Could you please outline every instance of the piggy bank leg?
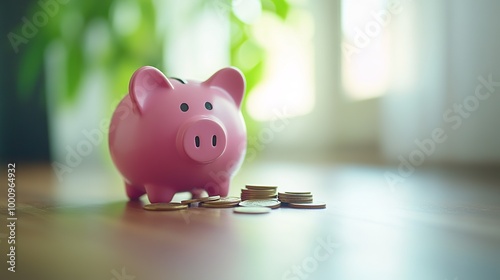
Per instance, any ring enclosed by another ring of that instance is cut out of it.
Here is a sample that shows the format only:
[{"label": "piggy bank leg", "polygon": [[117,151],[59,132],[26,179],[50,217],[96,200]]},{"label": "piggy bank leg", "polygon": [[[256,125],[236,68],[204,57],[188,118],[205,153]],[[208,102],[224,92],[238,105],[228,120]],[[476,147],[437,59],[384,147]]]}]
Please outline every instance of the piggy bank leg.
[{"label": "piggy bank leg", "polygon": [[221,195],[219,196],[224,197],[225,197],[228,195],[229,187],[229,182],[222,182],[221,184],[217,185],[207,185],[205,188],[209,196]]},{"label": "piggy bank leg", "polygon": [[132,184],[125,182],[125,185],[126,193],[130,200],[138,200],[141,196],[145,194],[146,192],[143,186],[132,185]]},{"label": "piggy bank leg", "polygon": [[146,185],[145,187],[148,198],[151,203],[167,203],[171,201],[175,193],[172,188],[166,186],[150,185]]},{"label": "piggy bank leg", "polygon": [[219,188],[219,195],[222,197],[226,197],[228,196],[229,188],[229,182],[226,183],[222,184],[221,184]]},{"label": "piggy bank leg", "polygon": [[200,198],[204,196],[205,192],[205,190],[201,189],[194,189],[190,191],[190,192],[192,196],[192,198]]}]

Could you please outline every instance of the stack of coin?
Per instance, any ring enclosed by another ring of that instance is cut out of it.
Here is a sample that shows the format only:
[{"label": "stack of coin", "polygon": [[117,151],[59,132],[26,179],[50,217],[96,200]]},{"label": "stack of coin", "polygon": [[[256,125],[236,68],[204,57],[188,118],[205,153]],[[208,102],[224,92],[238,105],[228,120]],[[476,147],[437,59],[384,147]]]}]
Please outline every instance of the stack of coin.
[{"label": "stack of coin", "polygon": [[281,192],[279,193],[278,194],[278,200],[282,202],[283,203],[312,203],[313,201],[313,196],[311,192]]},{"label": "stack of coin", "polygon": [[236,207],[241,201],[241,199],[237,197],[222,197],[221,199],[215,200],[210,201],[200,202],[202,207],[211,208],[225,208]]},{"label": "stack of coin", "polygon": [[268,199],[277,198],[276,194],[277,186],[273,186],[253,185],[246,185],[246,188],[241,189],[241,199],[242,201],[246,200],[255,199]]},{"label": "stack of coin", "polygon": [[278,200],[287,206],[291,208],[308,209],[321,209],[326,208],[326,204],[322,202],[313,201],[313,196],[311,192],[306,191],[302,192],[280,192],[278,195]]}]

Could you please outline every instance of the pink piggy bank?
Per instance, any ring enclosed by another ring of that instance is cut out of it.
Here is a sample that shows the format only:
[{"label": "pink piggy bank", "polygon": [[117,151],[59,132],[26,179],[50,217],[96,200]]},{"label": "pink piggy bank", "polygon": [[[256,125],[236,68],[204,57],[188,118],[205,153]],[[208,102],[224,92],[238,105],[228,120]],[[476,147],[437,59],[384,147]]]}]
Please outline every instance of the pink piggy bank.
[{"label": "pink piggy bank", "polygon": [[109,147],[113,162],[124,178],[127,196],[133,201],[146,193],[151,203],[170,202],[175,193],[188,191],[195,195],[199,194],[201,190],[206,190],[209,195],[227,196],[231,178],[240,166],[243,160],[246,148],[246,129],[240,109],[245,89],[245,81],[241,72],[234,68],[225,68],[220,70],[204,82],[190,81],[174,78],[166,78],[157,68],[146,66],[135,71],[130,81],[129,92],[118,105],[111,120],[109,136]]}]

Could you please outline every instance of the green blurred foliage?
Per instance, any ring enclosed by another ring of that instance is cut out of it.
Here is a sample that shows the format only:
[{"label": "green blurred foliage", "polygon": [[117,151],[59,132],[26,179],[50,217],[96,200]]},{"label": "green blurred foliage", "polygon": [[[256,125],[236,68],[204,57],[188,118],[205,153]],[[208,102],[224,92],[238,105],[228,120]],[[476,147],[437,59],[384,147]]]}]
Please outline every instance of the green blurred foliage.
[{"label": "green blurred foliage", "polygon": [[[238,19],[232,12],[230,16],[231,30],[231,37],[230,58],[231,64],[241,69],[245,76],[247,84],[247,94],[242,105],[242,112],[245,119],[249,135],[257,135],[258,131],[260,127],[258,122],[251,117],[246,109],[246,102],[251,94],[253,89],[259,82],[262,78],[263,73],[266,66],[266,54],[265,47],[258,44],[252,34],[252,26],[245,23]],[[272,13],[279,17],[281,20],[285,20],[291,7],[285,0],[262,0],[262,10]]]},{"label": "green blurred foliage", "polygon": [[[65,69],[67,80],[62,83],[66,87],[60,87],[60,92],[56,93],[59,105],[68,104],[75,102],[82,79],[87,70],[97,67],[104,72],[111,88],[109,100],[119,100],[127,90],[129,79],[135,70],[144,65],[151,65],[161,69],[164,56],[169,55],[165,51],[165,38],[166,34],[158,35],[157,28],[157,14],[155,10],[155,0],[88,0],[86,1],[71,1],[67,4],[61,5],[58,13],[50,17],[47,25],[39,29],[39,33],[24,46],[21,53],[22,57],[19,72],[18,87],[21,97],[25,97],[33,93],[37,78],[44,65],[44,53],[51,43],[57,41],[63,43],[66,53]],[[261,80],[266,64],[266,52],[265,47],[258,44],[252,34],[252,25],[242,22],[231,10],[231,0],[213,0],[206,2],[197,0],[200,8],[190,16],[194,17],[203,12],[207,5],[223,6],[227,12],[222,16],[228,16],[230,21],[230,64],[237,67],[244,73],[247,83],[247,95],[243,101],[242,112],[246,122],[249,135],[257,135],[260,124],[251,117],[246,109],[246,102],[253,89]],[[121,1],[133,1],[139,9],[140,17],[139,27],[126,35],[120,34],[113,26],[113,14],[115,5]],[[102,46],[97,56],[88,55],[89,41],[88,31],[97,24],[102,29],[106,30],[109,43]],[[287,0],[262,0],[262,10],[273,14],[285,21],[291,7]],[[33,5],[26,14],[31,15],[40,10],[37,1],[33,1]]]},{"label": "green blurred foliage", "polygon": [[[131,73],[143,65],[150,65],[161,68],[164,39],[156,35],[156,14],[153,0],[128,0],[137,2],[140,12],[141,20],[138,26],[134,31],[127,35],[119,34],[112,26],[111,20],[113,5],[118,4],[119,0],[112,1],[104,0],[88,0],[86,1],[72,1],[59,7],[59,12],[49,18],[47,25],[39,29],[39,31],[22,50],[22,57],[19,70],[18,89],[22,98],[31,94],[34,90],[36,79],[43,66],[45,49],[54,41],[62,42],[67,53],[65,69],[67,80],[63,83],[67,86],[57,94],[61,102],[74,102],[77,96],[78,89],[86,70],[96,66],[104,70],[111,86],[110,96],[114,97],[121,96],[126,92]],[[87,33],[92,25],[98,23],[102,23],[108,33],[110,42],[105,50],[101,50],[99,57],[89,57],[86,53],[86,47],[89,43]],[[35,0],[33,6],[26,14],[35,14],[40,8]]]}]

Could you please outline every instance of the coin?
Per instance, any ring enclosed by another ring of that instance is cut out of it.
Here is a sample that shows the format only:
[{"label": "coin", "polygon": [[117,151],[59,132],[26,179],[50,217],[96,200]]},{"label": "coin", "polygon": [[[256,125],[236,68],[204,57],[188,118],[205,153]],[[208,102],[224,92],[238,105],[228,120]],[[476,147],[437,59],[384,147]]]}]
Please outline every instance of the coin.
[{"label": "coin", "polygon": [[276,197],[276,188],[278,187],[272,186],[263,186],[251,185],[247,185],[247,188],[241,189],[241,195],[240,195],[242,200],[263,199],[277,198]]},{"label": "coin", "polygon": [[273,209],[275,208],[279,208],[281,204],[282,203],[278,201],[273,199],[256,199],[254,200],[246,200],[239,203],[240,206],[247,207],[268,207]]},{"label": "coin", "polygon": [[272,210],[270,208],[266,207],[238,207],[233,210],[235,213],[246,214],[263,214],[268,213]]},{"label": "coin", "polygon": [[312,193],[310,192],[305,191],[303,192],[285,192],[284,194],[299,195],[307,195]]},{"label": "coin", "polygon": [[313,200],[313,198],[297,199],[292,199],[278,198],[279,201],[286,202],[286,203],[295,202],[299,203],[301,202],[305,203],[303,202],[312,202]]},{"label": "coin", "polygon": [[272,189],[274,190],[278,188],[278,186],[261,185],[251,184],[247,184],[244,186],[248,189],[260,190],[265,189]]},{"label": "coin", "polygon": [[260,193],[262,194],[256,193],[241,193],[241,197],[248,197],[265,198],[276,197],[278,196],[274,193]]},{"label": "coin", "polygon": [[242,194],[241,196],[242,198],[253,199],[251,198],[258,199],[264,199],[275,198],[278,196],[274,195],[252,195]]},{"label": "coin", "polygon": [[266,186],[250,185],[246,185],[246,190],[255,191],[271,191],[275,192],[278,187],[274,186]]},{"label": "coin", "polygon": [[296,198],[309,198],[313,196],[312,194],[288,194],[280,193],[277,195],[281,197]]},{"label": "coin", "polygon": [[260,190],[252,189],[241,189],[241,192],[244,193],[257,193],[259,194],[264,193],[268,194],[266,193],[275,194],[276,192],[276,190],[270,189],[264,189]]},{"label": "coin", "polygon": [[278,195],[278,199],[281,201],[289,202],[302,201],[309,201],[313,199],[313,195],[311,194],[291,194],[279,193]]},{"label": "coin", "polygon": [[210,208],[229,208],[238,206],[238,203],[240,202],[233,202],[235,203],[218,204],[211,204],[203,203],[200,205],[201,207]]},{"label": "coin", "polygon": [[285,204],[296,203],[312,203],[313,201],[314,200],[309,200],[297,201],[281,200],[280,201],[280,202]]},{"label": "coin", "polygon": [[287,205],[291,203],[312,203],[313,201],[314,200],[302,201],[286,201],[280,200],[281,203],[285,205]]},{"label": "coin", "polygon": [[311,192],[303,191],[305,192],[282,192],[278,193],[278,200],[282,202],[283,203],[288,203],[286,204],[293,203],[312,203],[313,201],[313,196]]},{"label": "coin", "polygon": [[320,202],[312,202],[310,203],[289,203],[288,206],[292,208],[305,209],[321,209],[326,208],[326,203]]},{"label": "coin", "polygon": [[306,193],[308,194],[305,193],[303,194],[297,193],[283,193],[282,192],[278,193],[279,196],[286,197],[311,197],[314,196],[310,193]]},{"label": "coin", "polygon": [[186,200],[181,201],[181,204],[189,204],[199,202],[203,202],[216,200],[220,199],[220,196],[219,195],[213,196],[197,198]]},{"label": "coin", "polygon": [[273,199],[277,199],[276,196],[272,197],[246,197],[242,196],[241,200],[243,201],[252,200],[264,200]]},{"label": "coin", "polygon": [[207,201],[202,204],[225,204],[237,202],[238,204],[241,201],[240,198],[236,197],[223,197],[217,200],[211,201]]},{"label": "coin", "polygon": [[255,200],[276,199],[276,197],[252,197],[246,198],[248,197],[242,197],[242,199],[240,200],[244,201],[251,200]]},{"label": "coin", "polygon": [[312,196],[306,197],[292,197],[278,196],[279,199],[282,200],[280,199],[291,200],[310,200],[314,198]]},{"label": "coin", "polygon": [[170,202],[172,203],[156,203],[148,204],[143,206],[143,209],[151,211],[169,211],[186,209],[188,205],[184,205],[180,203],[176,203]]},{"label": "coin", "polygon": [[241,196],[252,197],[259,197],[266,198],[273,197],[277,197],[276,194],[241,194]]},{"label": "coin", "polygon": [[202,202],[201,206],[209,208],[225,208],[237,206],[240,201],[241,203],[241,199],[237,197],[223,197],[218,200]]}]

